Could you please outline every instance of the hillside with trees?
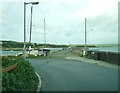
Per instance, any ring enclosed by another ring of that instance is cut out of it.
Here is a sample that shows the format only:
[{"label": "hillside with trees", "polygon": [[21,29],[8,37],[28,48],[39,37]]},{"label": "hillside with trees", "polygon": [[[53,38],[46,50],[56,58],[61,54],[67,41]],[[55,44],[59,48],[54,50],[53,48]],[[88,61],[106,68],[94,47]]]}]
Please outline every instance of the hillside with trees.
[{"label": "hillside with trees", "polygon": [[[23,48],[24,44],[24,42],[8,41],[0,41],[2,42],[2,46],[3,50],[5,48]],[[69,47],[66,45],[60,45],[50,44],[46,44],[46,47],[55,48],[57,48],[60,47],[58,48],[63,47]],[[34,43],[32,43],[31,46],[35,48],[44,48],[45,44],[40,43],[42,44]],[[30,44],[28,43],[30,42],[26,42],[26,48],[28,48]]]}]

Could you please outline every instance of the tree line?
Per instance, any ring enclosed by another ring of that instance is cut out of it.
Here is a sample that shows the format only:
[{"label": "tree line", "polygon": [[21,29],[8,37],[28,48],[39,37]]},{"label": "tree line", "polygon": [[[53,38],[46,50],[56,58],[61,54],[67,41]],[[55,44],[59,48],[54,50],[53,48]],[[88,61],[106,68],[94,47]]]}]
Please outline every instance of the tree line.
[{"label": "tree line", "polygon": [[[24,44],[24,42],[8,41],[1,41],[2,43],[2,48],[23,48]],[[64,47],[69,47],[66,45],[61,45],[49,44],[45,44],[47,45],[40,43],[42,44],[35,43],[31,43],[31,44],[28,42],[26,42],[26,47],[30,47],[28,46],[30,45],[35,48],[39,48],[44,47],[44,46],[53,48]]]}]

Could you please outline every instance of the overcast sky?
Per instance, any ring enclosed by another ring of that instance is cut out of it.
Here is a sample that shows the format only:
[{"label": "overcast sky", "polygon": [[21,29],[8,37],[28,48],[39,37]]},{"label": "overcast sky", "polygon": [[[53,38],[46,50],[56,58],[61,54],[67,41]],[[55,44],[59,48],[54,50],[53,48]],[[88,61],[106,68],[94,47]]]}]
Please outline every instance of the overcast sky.
[{"label": "overcast sky", "polygon": [[[108,44],[115,43],[115,45],[118,41],[118,1],[120,0],[38,0],[39,4],[33,6],[33,21],[32,38],[32,42],[43,43],[44,41],[44,17],[46,20],[46,39],[47,43],[62,44],[84,44],[85,26],[84,28],[85,22],[84,23],[86,17],[87,19],[87,43],[92,44]],[[4,2],[0,1],[0,28],[2,32],[0,32],[1,36],[0,39],[3,40],[24,41],[24,37],[23,32],[24,34],[23,27],[23,2],[19,0],[16,0],[16,2],[12,0],[8,2],[7,0],[6,1],[4,0]],[[30,14],[30,9],[31,5],[30,4],[26,6],[26,14],[27,12],[26,18],[27,16],[26,23],[26,32],[27,36],[26,37],[27,41],[29,41],[29,34]],[[32,0],[29,0],[25,2],[29,2]]]}]

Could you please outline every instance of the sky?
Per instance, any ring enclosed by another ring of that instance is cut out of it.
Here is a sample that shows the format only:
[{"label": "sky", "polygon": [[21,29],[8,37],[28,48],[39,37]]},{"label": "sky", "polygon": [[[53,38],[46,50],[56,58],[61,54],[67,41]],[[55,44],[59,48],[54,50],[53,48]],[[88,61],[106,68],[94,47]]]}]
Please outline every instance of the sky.
[{"label": "sky", "polygon": [[[85,42],[85,17],[87,20],[87,44],[117,44],[118,42],[118,4],[119,0],[34,0],[35,1],[39,1],[39,5],[33,5],[33,16],[32,25],[33,23],[32,30],[32,42],[37,43],[44,43],[44,17],[46,21],[46,41],[47,43],[56,44],[84,44]],[[8,0],[10,1],[4,0],[0,1],[0,31],[1,29],[0,34],[1,35],[0,40],[10,40],[15,41],[24,42],[24,30],[23,25],[24,19],[23,14],[24,16],[24,2],[29,2],[34,1],[32,0],[27,0],[23,2],[22,0]],[[29,5],[26,5],[26,39],[27,43],[29,41],[30,25],[30,12],[31,4],[27,4]]]}]

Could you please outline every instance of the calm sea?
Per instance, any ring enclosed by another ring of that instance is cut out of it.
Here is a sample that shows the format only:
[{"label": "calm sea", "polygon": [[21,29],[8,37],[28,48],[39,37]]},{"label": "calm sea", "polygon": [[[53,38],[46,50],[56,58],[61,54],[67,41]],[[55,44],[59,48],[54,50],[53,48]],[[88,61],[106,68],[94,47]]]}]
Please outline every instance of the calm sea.
[{"label": "calm sea", "polygon": [[100,51],[113,52],[120,52],[120,47],[100,47],[98,48],[89,48],[89,50]]}]

